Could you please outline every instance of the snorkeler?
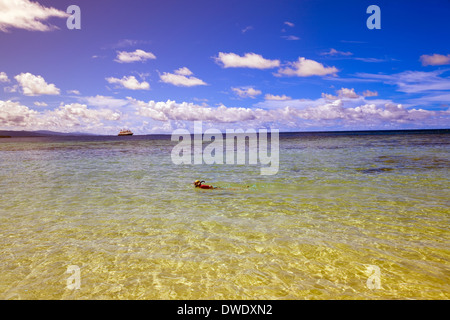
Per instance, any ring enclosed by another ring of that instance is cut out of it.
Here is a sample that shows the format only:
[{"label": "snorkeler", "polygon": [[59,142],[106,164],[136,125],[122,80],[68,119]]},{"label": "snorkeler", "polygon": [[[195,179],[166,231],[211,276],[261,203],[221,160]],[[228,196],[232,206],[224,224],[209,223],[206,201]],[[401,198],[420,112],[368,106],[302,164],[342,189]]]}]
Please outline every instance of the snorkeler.
[{"label": "snorkeler", "polygon": [[193,184],[194,184],[196,188],[209,189],[215,189],[218,188],[211,185],[201,184],[205,182],[205,181],[196,180]]},{"label": "snorkeler", "polygon": [[241,190],[249,188],[249,186],[246,186],[246,188],[233,188],[227,187],[223,188],[221,187],[217,187],[210,185],[203,184],[205,181],[196,180],[193,184],[194,184],[196,188],[207,189],[219,189],[236,190]]}]

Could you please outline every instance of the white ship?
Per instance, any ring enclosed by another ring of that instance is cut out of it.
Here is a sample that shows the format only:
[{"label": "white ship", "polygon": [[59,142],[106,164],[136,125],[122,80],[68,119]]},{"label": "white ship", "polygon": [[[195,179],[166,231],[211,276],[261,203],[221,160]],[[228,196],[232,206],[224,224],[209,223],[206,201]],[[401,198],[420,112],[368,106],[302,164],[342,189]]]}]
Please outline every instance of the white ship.
[{"label": "white ship", "polygon": [[133,135],[133,132],[128,129],[123,129],[119,132],[118,136],[129,136]]}]

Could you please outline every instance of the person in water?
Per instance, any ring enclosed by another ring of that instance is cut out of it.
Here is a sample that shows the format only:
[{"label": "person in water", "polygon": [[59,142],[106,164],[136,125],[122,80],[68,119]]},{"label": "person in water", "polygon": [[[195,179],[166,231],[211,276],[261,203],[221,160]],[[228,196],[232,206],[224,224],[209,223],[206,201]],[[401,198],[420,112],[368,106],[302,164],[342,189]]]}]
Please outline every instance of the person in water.
[{"label": "person in water", "polygon": [[201,184],[205,182],[205,181],[196,180],[194,183],[194,184],[196,188],[207,189],[215,189],[218,188],[211,185]]},{"label": "person in water", "polygon": [[[203,184],[205,181],[196,180],[193,184],[194,184],[196,188],[207,189],[219,189],[236,190],[241,190],[245,188],[227,188],[217,187],[210,185]],[[247,185],[245,189],[250,188]]]}]

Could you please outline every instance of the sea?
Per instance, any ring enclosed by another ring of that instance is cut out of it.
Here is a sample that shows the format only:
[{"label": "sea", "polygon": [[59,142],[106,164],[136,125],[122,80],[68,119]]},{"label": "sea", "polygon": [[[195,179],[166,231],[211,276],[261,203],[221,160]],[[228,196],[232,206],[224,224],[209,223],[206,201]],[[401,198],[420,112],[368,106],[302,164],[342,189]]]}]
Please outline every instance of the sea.
[{"label": "sea", "polygon": [[[168,136],[76,136],[18,137],[0,139],[0,299],[22,300],[35,299],[91,300],[108,299],[139,300],[260,300],[287,300],[450,299],[450,191],[450,130],[445,130],[281,133],[279,139],[279,169],[275,175],[262,175],[260,164],[175,164],[171,153],[177,143]],[[203,190],[194,187],[193,182],[198,179],[220,188]]]}]

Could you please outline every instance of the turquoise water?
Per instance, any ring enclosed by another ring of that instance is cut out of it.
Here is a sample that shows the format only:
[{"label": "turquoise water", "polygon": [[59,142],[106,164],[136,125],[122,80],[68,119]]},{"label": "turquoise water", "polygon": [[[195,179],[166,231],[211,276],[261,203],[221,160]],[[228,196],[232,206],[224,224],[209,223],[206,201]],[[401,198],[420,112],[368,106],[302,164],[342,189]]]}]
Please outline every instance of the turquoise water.
[{"label": "turquoise water", "polygon": [[[450,136],[447,132],[408,134],[283,134],[280,139],[280,169],[275,176],[261,176],[259,165],[173,165],[170,155],[175,143],[167,139],[146,137],[73,137],[0,139],[0,298],[7,299],[450,299],[449,200]],[[79,290],[68,287],[68,266],[79,267]],[[196,190],[191,183],[198,178],[224,189]],[[378,287],[371,286],[376,275]]]}]

